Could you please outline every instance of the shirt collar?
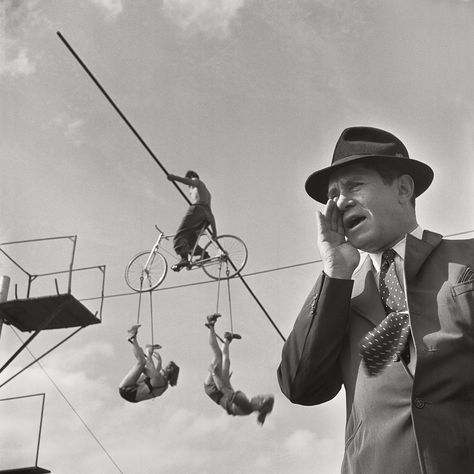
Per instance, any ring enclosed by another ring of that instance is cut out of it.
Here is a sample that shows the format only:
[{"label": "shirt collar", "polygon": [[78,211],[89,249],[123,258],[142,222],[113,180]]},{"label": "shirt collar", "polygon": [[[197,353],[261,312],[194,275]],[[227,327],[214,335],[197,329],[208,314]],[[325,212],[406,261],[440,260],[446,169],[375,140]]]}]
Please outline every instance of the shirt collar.
[{"label": "shirt collar", "polygon": [[[365,260],[368,255],[371,259],[374,268],[377,273],[380,271],[381,262],[383,251],[375,253],[370,253],[361,251],[360,253],[361,255],[359,267]],[[405,257],[406,239],[406,233],[405,236],[396,244],[392,248],[403,261]],[[421,240],[423,235],[423,229],[418,225],[410,234],[417,239]]]}]

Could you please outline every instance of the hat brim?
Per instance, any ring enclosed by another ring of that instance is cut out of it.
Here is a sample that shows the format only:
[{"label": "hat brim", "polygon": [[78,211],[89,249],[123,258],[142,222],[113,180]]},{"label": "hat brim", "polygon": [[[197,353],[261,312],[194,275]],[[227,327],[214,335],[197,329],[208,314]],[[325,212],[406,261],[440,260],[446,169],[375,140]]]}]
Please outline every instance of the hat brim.
[{"label": "hat brim", "polygon": [[307,179],[305,185],[305,190],[310,197],[321,203],[325,204],[328,199],[328,186],[330,177],[334,172],[346,166],[358,163],[383,163],[389,165],[391,164],[402,172],[410,175],[414,179],[415,195],[417,197],[423,193],[430,185],[434,176],[433,170],[426,164],[416,160],[407,158],[402,158],[391,155],[353,155],[340,160],[335,164],[311,174]]}]

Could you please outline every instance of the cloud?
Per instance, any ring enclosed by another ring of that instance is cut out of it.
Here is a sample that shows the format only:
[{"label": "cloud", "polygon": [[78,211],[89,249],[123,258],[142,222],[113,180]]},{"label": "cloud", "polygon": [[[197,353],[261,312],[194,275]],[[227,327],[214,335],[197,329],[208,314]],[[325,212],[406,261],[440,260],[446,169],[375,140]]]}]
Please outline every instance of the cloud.
[{"label": "cloud", "polygon": [[13,77],[29,75],[35,72],[36,68],[35,64],[31,60],[28,56],[28,51],[26,48],[22,48],[16,51],[17,47],[8,47],[5,41],[0,41],[0,75],[8,75]]},{"label": "cloud", "polygon": [[303,456],[308,456],[314,448],[316,443],[316,439],[315,434],[307,430],[298,430],[294,432],[286,439],[285,444],[286,449],[290,452],[294,451],[299,453]]},{"label": "cloud", "polygon": [[244,0],[164,0],[163,5],[164,12],[172,21],[185,30],[204,33],[210,36],[225,37],[230,33],[230,26],[237,16],[244,3]]},{"label": "cloud", "polygon": [[65,133],[65,134],[67,138],[71,138],[75,144],[80,144],[82,141],[81,137],[82,139],[81,129],[84,124],[84,120],[80,119],[75,119],[66,124]]},{"label": "cloud", "polygon": [[66,371],[69,370],[77,371],[81,369],[81,367],[93,367],[93,364],[98,360],[112,359],[114,355],[114,347],[109,341],[92,341],[81,344],[81,350],[79,351],[66,346],[61,349],[60,355],[54,354],[49,361],[49,366],[57,369]]},{"label": "cloud", "polygon": [[106,15],[109,19],[115,19],[118,15],[122,13],[123,9],[123,0],[89,0],[96,5],[104,11]]},{"label": "cloud", "polygon": [[337,450],[338,446],[334,439],[326,438],[318,438],[314,432],[304,429],[298,429],[291,434],[284,442],[284,449],[283,456],[287,456],[293,460],[297,459],[299,464],[298,468],[293,472],[304,472],[305,466],[312,465],[318,465],[320,474],[330,473],[334,472],[334,462],[333,455]]},{"label": "cloud", "polygon": [[85,121],[81,119],[73,117],[65,112],[56,116],[53,121],[53,125],[54,125],[63,131],[65,137],[71,141],[75,146],[80,146],[84,141],[83,128]]},{"label": "cloud", "polygon": [[[7,466],[17,466],[25,463],[25,460],[33,461],[38,435],[38,428],[41,417],[41,410],[42,396],[28,398],[19,398],[0,401],[0,416],[2,420],[0,427],[0,465],[3,469]],[[10,416],[15,413],[15,417]]]},{"label": "cloud", "polygon": [[22,1],[4,0],[0,5],[0,76],[9,76],[13,77],[30,75],[36,71],[36,66],[34,62],[30,57],[28,48],[22,43],[22,37],[28,22],[33,18],[32,11],[36,4],[36,0]]}]

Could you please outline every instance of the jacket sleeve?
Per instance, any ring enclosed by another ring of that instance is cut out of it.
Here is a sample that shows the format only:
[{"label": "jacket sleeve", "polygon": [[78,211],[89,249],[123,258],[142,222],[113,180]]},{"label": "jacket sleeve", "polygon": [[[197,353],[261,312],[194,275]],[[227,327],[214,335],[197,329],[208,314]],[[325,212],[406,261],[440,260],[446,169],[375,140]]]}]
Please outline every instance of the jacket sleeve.
[{"label": "jacket sleeve", "polygon": [[349,280],[331,278],[322,273],[313,289],[306,300],[297,318],[293,329],[284,345],[282,352],[282,359],[277,374],[281,390],[288,399],[294,403],[304,405],[314,405],[322,403],[333,398],[340,390],[342,383],[341,371],[339,359],[348,325],[350,303],[353,281]]}]

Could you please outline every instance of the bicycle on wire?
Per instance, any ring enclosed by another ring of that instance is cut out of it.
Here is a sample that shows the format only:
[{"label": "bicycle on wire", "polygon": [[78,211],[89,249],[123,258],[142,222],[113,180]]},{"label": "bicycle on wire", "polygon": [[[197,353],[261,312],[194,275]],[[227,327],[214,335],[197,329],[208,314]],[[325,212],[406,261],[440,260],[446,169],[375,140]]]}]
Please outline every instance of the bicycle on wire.
[{"label": "bicycle on wire", "polygon": [[[211,278],[216,280],[229,279],[239,274],[247,262],[248,252],[245,243],[238,237],[227,234],[218,236],[214,238],[206,231],[207,226],[203,226],[195,245],[188,259],[187,270],[200,268]],[[138,253],[128,263],[125,270],[125,279],[128,286],[133,290],[137,292],[151,291],[158,287],[165,279],[168,269],[168,263],[163,253],[173,256],[162,244],[175,235],[167,235],[155,225],[158,232],[158,237],[151,250]],[[202,255],[194,254],[199,242],[207,238],[207,242],[203,247]]]}]

